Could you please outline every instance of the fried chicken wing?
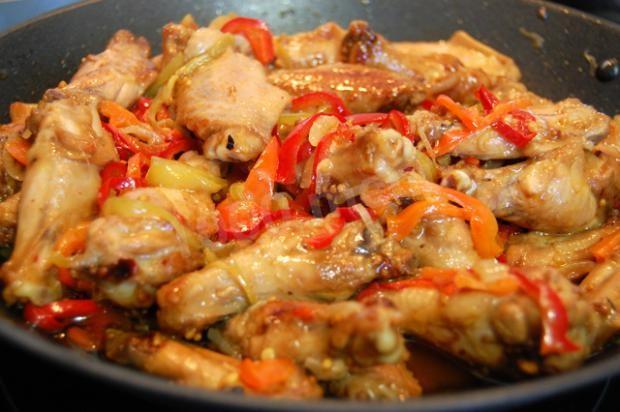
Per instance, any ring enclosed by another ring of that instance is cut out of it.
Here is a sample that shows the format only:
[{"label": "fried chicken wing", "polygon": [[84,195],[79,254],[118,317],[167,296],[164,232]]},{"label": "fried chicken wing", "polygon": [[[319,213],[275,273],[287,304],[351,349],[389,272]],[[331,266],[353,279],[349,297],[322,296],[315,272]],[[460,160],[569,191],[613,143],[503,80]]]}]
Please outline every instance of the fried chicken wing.
[{"label": "fried chicken wing", "polygon": [[568,233],[591,227],[597,223],[598,201],[591,189],[584,170],[585,156],[580,141],[569,141],[559,148],[534,159],[495,169],[484,169],[473,166],[466,166],[447,169],[444,173],[444,184],[459,187],[459,180],[464,185],[458,189],[471,194],[489,207],[497,217],[526,228],[554,233]]},{"label": "fried chicken wing", "polygon": [[353,64],[336,63],[323,65],[319,67],[284,70],[276,70],[269,74],[269,82],[285,90],[295,97],[308,93],[319,91],[330,91],[335,93],[343,99],[352,112],[376,112],[384,109],[395,108],[403,110],[422,101],[425,97],[419,82],[406,76],[384,70]]},{"label": "fried chicken wing", "polygon": [[29,163],[22,188],[15,246],[11,259],[1,269],[7,286],[2,294],[10,304],[18,300],[29,300],[37,304],[46,303],[60,298],[60,285],[53,274],[49,260],[56,239],[65,229],[93,216],[96,210],[96,198],[100,183],[99,168],[109,161],[116,160],[118,156],[111,137],[102,127],[97,110],[99,99],[116,99],[119,103],[127,105],[137,99],[144,90],[151,78],[153,67],[148,57],[149,49],[145,39],[135,37],[126,31],[120,31],[113,37],[104,53],[90,57],[85,61],[68,86],[47,91],[43,99],[28,121],[36,140],[28,153]]},{"label": "fried chicken wing", "polygon": [[334,240],[329,248],[312,250],[304,245],[304,240],[321,229],[323,223],[322,219],[305,220],[295,220],[275,225],[265,231],[253,244],[199,271],[182,276],[163,286],[158,292],[157,298],[160,309],[158,316],[159,323],[165,329],[191,336],[198,334],[200,330],[224,317],[242,311],[255,301],[272,297],[280,298],[291,297],[303,299],[343,300],[352,295],[356,289],[375,278],[389,275],[391,266],[397,266],[381,253],[393,246],[392,242],[379,239],[364,230],[360,222],[349,223]]},{"label": "fried chicken wing", "polygon": [[269,388],[264,392],[258,392],[248,380],[244,380],[241,362],[237,359],[197,346],[177,341],[157,333],[150,336],[142,336],[110,329],[106,338],[106,356],[119,363],[131,365],[156,375],[170,379],[180,384],[190,386],[214,390],[241,388],[248,394],[265,395],[284,398],[303,399],[313,399],[322,397],[322,390],[312,378],[306,376],[303,371],[291,364],[290,371],[285,377],[286,379]]},{"label": "fried chicken wing", "polygon": [[245,357],[259,359],[265,355],[291,359],[306,368],[321,381],[329,381],[343,378],[350,368],[361,367],[387,363],[398,363],[407,357],[403,339],[396,327],[400,316],[391,308],[382,304],[366,306],[357,302],[340,302],[328,304],[312,302],[273,299],[252,306],[242,314],[236,316],[228,322],[222,333],[226,348]]},{"label": "fried chicken wing", "polygon": [[199,67],[190,75],[180,81],[177,87],[176,98],[177,121],[205,141],[203,149],[206,158],[237,162],[243,162],[255,159],[262,151],[271,135],[272,130],[280,114],[289,101],[288,93],[268,83],[264,68],[256,61],[236,52],[228,51],[211,64]]}]

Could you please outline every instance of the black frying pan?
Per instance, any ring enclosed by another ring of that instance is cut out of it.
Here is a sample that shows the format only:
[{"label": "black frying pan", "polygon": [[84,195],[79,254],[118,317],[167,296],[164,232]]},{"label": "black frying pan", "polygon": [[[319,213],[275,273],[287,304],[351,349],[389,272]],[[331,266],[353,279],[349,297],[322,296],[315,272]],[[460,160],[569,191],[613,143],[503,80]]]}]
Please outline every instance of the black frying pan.
[{"label": "black frying pan", "polygon": [[[50,14],[25,24],[0,37],[0,120],[6,120],[9,103],[15,100],[37,101],[44,90],[70,77],[84,55],[102,50],[108,39],[117,29],[126,28],[149,38],[153,45],[158,45],[161,26],[190,12],[201,22],[230,11],[267,20],[275,32],[294,32],[312,28],[330,19],[345,25],[352,19],[366,19],[379,32],[393,40],[433,40],[448,37],[455,29],[464,29],[480,40],[515,58],[522,70],[525,84],[533,91],[553,99],[575,96],[609,114],[620,112],[620,79],[602,84],[589,74],[589,65],[584,57],[586,51],[600,60],[620,56],[620,27],[576,11],[533,0],[422,0],[418,1],[302,0],[265,1],[257,0],[124,0],[91,1]],[[177,408],[191,406],[197,409],[256,410],[336,411],[477,410],[484,408],[500,409],[521,405],[591,384],[620,373],[620,348],[609,349],[575,372],[504,386],[429,396],[403,404],[377,404],[327,400],[319,402],[291,402],[245,397],[235,394],[204,391],[181,387],[151,376],[88,357],[55,344],[26,329],[6,311],[0,314],[0,337],[44,359],[107,381],[151,398],[156,395]],[[544,48],[538,49],[519,31],[520,27],[539,34],[545,39]],[[541,5],[546,7],[548,16],[545,21],[538,16]]]}]

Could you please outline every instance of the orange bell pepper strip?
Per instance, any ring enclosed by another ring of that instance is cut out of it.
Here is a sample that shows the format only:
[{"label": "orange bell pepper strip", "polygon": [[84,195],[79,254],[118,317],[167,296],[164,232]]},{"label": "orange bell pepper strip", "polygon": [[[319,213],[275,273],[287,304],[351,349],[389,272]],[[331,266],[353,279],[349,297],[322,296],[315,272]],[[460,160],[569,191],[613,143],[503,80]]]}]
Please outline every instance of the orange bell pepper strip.
[{"label": "orange bell pepper strip", "polygon": [[135,114],[115,102],[107,100],[102,100],[99,105],[99,113],[103,116],[109,119],[108,123],[115,128],[122,128],[131,125],[135,125],[140,123]]},{"label": "orange bell pepper strip", "polygon": [[31,146],[30,142],[24,139],[20,138],[14,138],[12,139],[8,139],[5,145],[5,148],[10,155],[18,162],[23,166],[27,166],[28,162],[28,158],[27,154]]},{"label": "orange bell pepper strip", "polygon": [[397,240],[401,240],[411,233],[415,227],[419,224],[423,217],[431,215],[439,215],[450,216],[465,219],[466,215],[463,209],[445,202],[420,201],[414,203],[397,215],[387,217],[387,223],[388,233],[395,236]]},{"label": "orange bell pepper strip", "polygon": [[83,222],[64,231],[54,244],[54,249],[63,256],[68,257],[85,250],[88,234],[88,230],[90,222]]},{"label": "orange bell pepper strip", "polygon": [[276,136],[271,139],[249,173],[244,185],[244,193],[249,199],[255,201],[261,208],[270,209],[278,169],[279,161],[280,143]]},{"label": "orange bell pepper strip", "polygon": [[288,359],[274,359],[255,361],[246,358],[241,361],[239,369],[239,378],[243,385],[256,392],[266,394],[275,392],[285,384],[295,372],[296,368],[292,360]]},{"label": "orange bell pepper strip", "polygon": [[620,250],[620,228],[609,235],[605,237],[598,242],[589,249],[597,262],[602,262],[606,260],[612,256],[615,252]]},{"label": "orange bell pepper strip", "polygon": [[439,95],[436,100],[436,104],[445,108],[456,117],[461,121],[466,128],[471,131],[475,130],[479,128],[481,124],[481,120],[479,115],[475,113],[470,109],[468,109],[456,102],[446,95]]}]

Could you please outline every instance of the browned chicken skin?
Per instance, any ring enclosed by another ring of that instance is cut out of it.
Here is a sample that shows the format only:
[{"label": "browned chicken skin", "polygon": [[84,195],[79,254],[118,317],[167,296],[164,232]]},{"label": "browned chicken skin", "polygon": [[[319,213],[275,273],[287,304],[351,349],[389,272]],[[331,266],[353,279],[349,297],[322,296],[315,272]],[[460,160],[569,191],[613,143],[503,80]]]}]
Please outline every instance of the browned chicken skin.
[{"label": "browned chicken skin", "polygon": [[352,64],[337,63],[323,65],[318,67],[286,70],[282,69],[273,71],[269,76],[269,82],[285,90],[295,97],[312,92],[321,91],[330,91],[335,93],[343,99],[350,110],[354,112],[375,112],[383,109],[396,108],[403,110],[422,101],[424,97],[419,83],[406,76],[380,69]]},{"label": "browned chicken skin", "polygon": [[276,65],[278,68],[289,69],[293,69],[313,67],[326,64],[333,64],[341,61],[341,44],[345,34],[344,29],[332,22],[328,22],[311,31],[298,33],[290,35],[282,34],[275,38]]},{"label": "browned chicken skin", "polygon": [[340,302],[329,304],[299,301],[281,300],[269,300],[253,306],[243,313],[231,319],[227,324],[222,333],[226,348],[245,357],[259,359],[266,356],[291,359],[309,370],[321,381],[341,380],[348,372],[350,368],[363,367],[386,363],[397,363],[407,358],[403,338],[395,327],[400,317],[392,308],[381,304],[367,306],[357,302]]},{"label": "browned chicken skin", "polygon": [[[322,219],[287,221],[273,226],[261,235],[255,243],[199,271],[182,276],[163,286],[158,292],[157,298],[160,309],[158,316],[159,323],[165,329],[191,337],[198,336],[203,328],[226,316],[242,311],[255,301],[271,297],[292,297],[304,299],[342,300],[349,297],[360,287],[375,278],[389,276],[399,266],[405,266],[395,259],[406,260],[408,254],[401,252],[404,256],[395,256],[398,248],[392,242],[381,239],[363,230],[363,225],[359,222],[348,223],[329,248],[314,250],[305,247],[303,241],[322,227]],[[384,253],[389,253],[393,258],[386,257]]]},{"label": "browned chicken skin", "polygon": [[49,259],[56,239],[64,230],[94,215],[96,197],[100,183],[99,168],[109,161],[117,159],[117,154],[110,136],[101,126],[97,106],[100,99],[117,99],[119,103],[127,105],[139,97],[154,75],[153,66],[148,59],[149,47],[144,39],[135,37],[126,31],[120,31],[113,38],[104,52],[86,60],[70,84],[64,88],[48,90],[29,121],[31,131],[35,136],[35,141],[29,152],[29,165],[25,177],[20,200],[18,226],[14,251],[10,259],[2,268],[3,277],[7,285],[3,293],[5,299],[12,304],[17,300],[28,300],[41,304],[60,298],[60,285],[51,272]]},{"label": "browned chicken skin", "polygon": [[339,146],[333,145],[330,152],[317,168],[317,192],[334,199],[339,203],[354,197],[362,191],[365,186],[383,185],[395,182],[405,169],[415,167],[417,163],[416,150],[409,139],[390,129],[386,130],[369,127],[357,135],[354,142],[347,142]]},{"label": "browned chicken skin", "polygon": [[490,208],[497,217],[526,228],[554,233],[568,233],[591,227],[597,223],[598,201],[586,178],[585,169],[585,155],[579,141],[566,141],[562,147],[527,161],[494,169],[484,169],[472,166],[449,168],[444,171],[444,184],[455,187],[477,198]]},{"label": "browned chicken skin", "polygon": [[[240,376],[240,360],[197,346],[177,341],[157,333],[150,336],[142,336],[114,330],[109,330],[106,339],[106,356],[118,363],[131,365],[156,375],[167,378],[184,385],[214,390],[241,388],[248,394],[259,394],[246,384]],[[307,377],[301,369],[295,368],[291,376],[278,387],[267,393],[262,394],[281,398],[308,399],[318,398],[322,397],[322,391],[314,379]]]},{"label": "browned chicken skin", "polygon": [[[568,335],[579,347],[578,351],[539,356],[539,344],[542,325],[540,312],[536,302],[520,290],[507,295],[501,295],[480,291],[462,291],[450,296],[443,295],[439,290],[413,286],[397,291],[380,291],[379,295],[385,297],[396,306],[403,316],[402,329],[457,357],[476,365],[482,365],[496,370],[508,372],[515,368],[526,374],[551,373],[576,368],[588,356],[599,348],[599,335],[606,332],[609,319],[598,312],[595,305],[585,299],[582,291],[554,270],[544,269],[527,269],[527,276],[534,279],[544,279],[560,296],[568,313],[570,327]],[[489,261],[474,267],[484,283],[507,277],[506,267]]]},{"label": "browned chicken skin", "polygon": [[272,129],[282,111],[289,101],[289,97],[287,93],[271,85],[267,81],[264,68],[256,61],[238,53],[228,51],[211,64],[199,67],[188,77],[181,80],[177,86],[176,99],[177,121],[193,132],[205,142],[203,149],[207,158],[227,161],[242,162],[254,159],[261,153],[270,137]]},{"label": "browned chicken skin", "polygon": [[399,364],[385,364],[364,368],[355,369],[347,376],[340,380],[336,381],[330,383],[329,388],[335,395],[355,400],[367,401],[388,400],[396,401],[397,400],[402,401],[408,398],[416,397],[422,395],[422,389],[419,383],[403,363]]}]

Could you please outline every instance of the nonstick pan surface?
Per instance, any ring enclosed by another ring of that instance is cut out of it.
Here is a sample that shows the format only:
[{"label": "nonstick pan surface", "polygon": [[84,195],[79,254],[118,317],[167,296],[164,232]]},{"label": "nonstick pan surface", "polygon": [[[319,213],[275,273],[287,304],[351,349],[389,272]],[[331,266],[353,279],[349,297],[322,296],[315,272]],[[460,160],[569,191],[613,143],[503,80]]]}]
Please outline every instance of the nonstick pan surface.
[{"label": "nonstick pan surface", "polygon": [[[84,55],[101,51],[115,30],[126,28],[149,39],[157,52],[162,25],[191,12],[200,23],[231,11],[266,20],[275,32],[290,33],[310,29],[330,19],[344,25],[354,19],[367,19],[375,30],[394,40],[434,40],[449,37],[454,30],[461,29],[515,59],[522,71],[524,82],[532,91],[555,100],[574,96],[610,115],[620,112],[620,79],[603,84],[592,76],[584,52],[600,60],[620,56],[620,26],[571,9],[537,1],[515,0],[392,0],[382,1],[350,0],[294,0],[272,1],[250,0],[106,0],[87,2],[60,10],[24,24],[0,36],[0,121],[7,121],[8,105],[14,100],[37,101],[45,90],[70,77]],[[0,338],[42,359],[111,383],[122,389],[151,398],[157,397],[175,409],[233,410],[355,411],[359,412],[504,409],[526,404],[597,382],[620,373],[620,348],[611,348],[574,372],[507,385],[428,396],[404,403],[363,403],[346,401],[294,402],[245,397],[237,394],[205,391],[183,387],[67,349],[25,328],[7,309],[0,313]],[[533,47],[531,40],[522,34],[522,29],[539,34],[545,40],[542,48]],[[547,19],[540,18],[540,7],[546,7]]]}]

